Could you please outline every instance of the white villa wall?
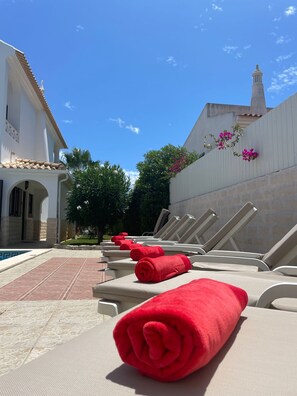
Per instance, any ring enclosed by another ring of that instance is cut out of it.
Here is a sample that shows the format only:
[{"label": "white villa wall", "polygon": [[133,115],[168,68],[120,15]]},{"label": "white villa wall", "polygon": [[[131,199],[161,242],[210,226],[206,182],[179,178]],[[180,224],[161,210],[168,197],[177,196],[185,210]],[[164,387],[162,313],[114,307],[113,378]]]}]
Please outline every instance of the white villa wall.
[{"label": "white villa wall", "polygon": [[35,149],[36,141],[36,137],[37,113],[34,107],[26,94],[22,88],[21,97],[20,127],[20,142],[17,157],[22,158],[36,158],[35,155],[36,147]]},{"label": "white villa wall", "polygon": [[[13,54],[13,51],[11,47],[8,47],[0,42],[0,140],[1,142],[6,133],[5,130],[6,111],[7,97],[8,75],[8,66],[6,61],[7,57]],[[3,153],[3,146],[1,145],[0,157],[0,161],[2,161]]]},{"label": "white villa wall", "polygon": [[210,133],[217,134],[224,130],[232,130],[232,126],[236,124],[236,116],[245,112],[248,113],[250,108],[247,106],[226,105],[216,104],[212,104],[208,103],[204,108],[202,112],[190,133],[184,145],[187,150],[191,152],[195,151],[200,154],[206,151],[203,145],[204,141],[204,137]]},{"label": "white villa wall", "polygon": [[241,248],[252,251],[265,252],[291,228],[297,221],[297,107],[297,93],[248,127],[238,146],[238,150],[253,147],[259,152],[259,157],[254,161],[248,162],[233,156],[231,150],[213,150],[171,179],[170,187],[171,213],[179,215],[186,213],[197,215],[210,206],[219,213],[220,220],[213,229],[220,226],[226,221],[248,200],[252,201],[260,211],[248,226],[241,231]]}]

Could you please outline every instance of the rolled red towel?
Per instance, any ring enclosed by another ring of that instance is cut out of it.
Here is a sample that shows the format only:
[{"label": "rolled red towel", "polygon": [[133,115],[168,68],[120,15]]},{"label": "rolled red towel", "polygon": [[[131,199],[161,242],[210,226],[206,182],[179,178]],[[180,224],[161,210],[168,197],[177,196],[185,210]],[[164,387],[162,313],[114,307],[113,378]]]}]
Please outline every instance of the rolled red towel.
[{"label": "rolled red towel", "polygon": [[228,284],[208,279],[199,279],[177,288],[158,295],[127,314],[117,323],[113,333],[116,345],[121,359],[126,363],[138,369],[142,374],[161,381],[174,381],[183,378],[204,366],[215,356],[229,338],[239,319],[242,311],[247,305],[247,294],[244,290]]},{"label": "rolled red towel", "polygon": [[187,256],[180,254],[177,255],[156,257],[156,258],[145,257],[138,261],[135,267],[135,274],[139,281],[144,282],[160,282],[186,272],[192,268],[191,262]]},{"label": "rolled red towel", "polygon": [[131,250],[142,246],[141,244],[129,243],[128,244],[123,241],[120,246],[120,250]]},{"label": "rolled red towel", "polygon": [[126,241],[125,237],[122,237],[125,239],[119,239],[121,240],[118,239],[114,241],[114,243],[116,246],[120,246],[123,242],[127,242]]},{"label": "rolled red towel", "polygon": [[115,235],[117,236],[113,236],[111,239],[112,242],[116,242],[118,240],[123,240],[126,238],[124,236],[120,235]]},{"label": "rolled red towel", "polygon": [[122,236],[127,236],[130,235],[126,232],[120,232],[119,235]]},{"label": "rolled red towel", "polygon": [[164,252],[163,248],[159,246],[145,246],[141,245],[141,247],[135,248],[131,250],[130,257],[133,260],[137,261],[144,257],[155,257],[164,256],[165,253]]}]

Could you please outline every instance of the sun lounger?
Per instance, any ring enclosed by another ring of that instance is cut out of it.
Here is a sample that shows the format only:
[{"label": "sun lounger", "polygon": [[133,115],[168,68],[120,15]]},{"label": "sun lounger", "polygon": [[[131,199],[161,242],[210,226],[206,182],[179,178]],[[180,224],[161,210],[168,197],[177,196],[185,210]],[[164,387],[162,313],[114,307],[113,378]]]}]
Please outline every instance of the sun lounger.
[{"label": "sun lounger", "polygon": [[112,318],[38,358],[7,374],[0,377],[0,396],[51,396],[104,396],[108,395],[127,396],[167,395],[176,396],[203,396],[244,396],[259,395],[264,396],[295,395],[297,387],[296,362],[297,339],[293,330],[297,328],[297,317],[295,313],[259,308],[247,307],[242,313],[239,321],[231,336],[218,354],[206,366],[180,381],[169,383],[162,383],[141,375],[134,368],[122,363],[113,339],[113,330],[120,317]]},{"label": "sun lounger", "polygon": [[[165,252],[165,254],[170,255],[181,253],[189,255],[205,254],[213,249],[220,249],[225,246],[228,241],[232,242],[234,246],[237,246],[234,240],[234,235],[253,218],[257,211],[257,210],[252,203],[248,202],[211,238],[203,245],[191,244],[182,244],[178,243],[172,246],[162,246]],[[112,270],[111,276],[119,277],[120,273],[115,271],[118,269],[114,266],[116,261],[127,264],[125,267],[125,275],[134,272],[135,262],[128,258],[124,263],[123,257],[129,257],[129,251],[122,251],[103,251],[103,255],[108,261],[108,270]]]},{"label": "sun lounger", "polygon": [[[257,212],[257,210],[251,202],[247,202],[219,231],[215,233],[215,235],[202,245],[187,243],[178,243],[178,252],[191,251],[195,254],[205,254],[210,251],[214,249],[220,249],[225,246],[229,242],[236,250],[240,250],[238,246],[234,239],[235,234],[239,232],[255,215]],[[176,245],[172,246],[166,246],[165,249],[166,253],[173,252],[177,252]],[[115,258],[119,256],[113,256],[113,261]],[[111,251],[107,254],[111,255]],[[103,252],[104,257],[105,256],[105,252]]]},{"label": "sun lounger", "polygon": [[[277,284],[285,282],[293,284],[297,282],[297,278],[293,276],[285,276],[278,272],[247,272],[248,266],[244,272],[220,271],[207,271],[191,270],[185,273],[164,281],[156,283],[143,283],[139,282],[134,274],[129,275],[103,283],[97,285],[93,287],[93,296],[99,299],[98,304],[98,309],[99,313],[107,314],[113,316],[138,304],[154,296],[182,285],[196,279],[207,278],[232,284],[233,285],[242,288],[247,292],[249,299],[248,305],[255,306],[262,293],[268,288]],[[297,313],[297,300],[293,302]],[[297,268],[295,268],[295,276],[297,276]],[[281,305],[277,307],[280,309]],[[285,309],[286,305],[282,307]]]},{"label": "sun lounger", "polygon": [[191,256],[191,261],[194,268],[201,269],[224,270],[239,270],[241,265],[245,265],[254,266],[262,270],[266,267],[271,270],[277,267],[288,264],[295,258],[297,258],[297,225],[296,225],[265,254],[248,252],[220,251],[210,251],[207,255],[202,257],[197,255]]},{"label": "sun lounger", "polygon": [[[196,220],[192,215],[186,214],[180,219],[176,216],[173,217],[170,223],[166,223],[168,224],[167,230],[163,232],[161,237],[141,237],[133,238],[134,243],[142,244],[147,243],[151,245],[157,244],[172,243],[180,237],[180,234],[183,234],[185,229],[192,224]],[[114,251],[118,252],[120,250],[120,246],[116,246],[112,244],[108,245],[108,246],[104,245],[104,251],[112,251],[114,255]]]},{"label": "sun lounger", "polygon": [[[165,236],[171,229],[173,227],[178,223],[180,219],[179,216],[172,216],[168,221],[168,222],[164,224],[164,225],[153,237],[158,239],[160,238],[164,238]],[[142,236],[136,237],[128,236],[124,239],[129,239],[138,238],[143,240],[152,239],[152,236]],[[102,241],[100,245],[104,248],[108,246],[115,246],[113,242],[111,241]]]}]

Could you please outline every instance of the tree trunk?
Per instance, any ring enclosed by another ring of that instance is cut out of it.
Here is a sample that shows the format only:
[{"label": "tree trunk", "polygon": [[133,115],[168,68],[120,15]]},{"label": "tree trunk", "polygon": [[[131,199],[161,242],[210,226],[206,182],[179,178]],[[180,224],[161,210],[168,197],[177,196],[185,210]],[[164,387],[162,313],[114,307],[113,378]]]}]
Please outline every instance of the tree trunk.
[{"label": "tree trunk", "polygon": [[100,227],[97,227],[97,232],[98,244],[100,244],[102,242],[104,233],[103,232]]}]

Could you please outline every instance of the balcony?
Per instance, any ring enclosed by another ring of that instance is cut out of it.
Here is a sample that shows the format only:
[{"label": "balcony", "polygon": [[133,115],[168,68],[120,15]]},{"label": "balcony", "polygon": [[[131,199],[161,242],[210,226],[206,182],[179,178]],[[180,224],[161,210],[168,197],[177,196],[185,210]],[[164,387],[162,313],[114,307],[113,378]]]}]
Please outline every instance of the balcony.
[{"label": "balcony", "polygon": [[8,120],[6,120],[5,129],[5,130],[18,144],[19,142],[19,131],[18,131],[12,126]]}]

